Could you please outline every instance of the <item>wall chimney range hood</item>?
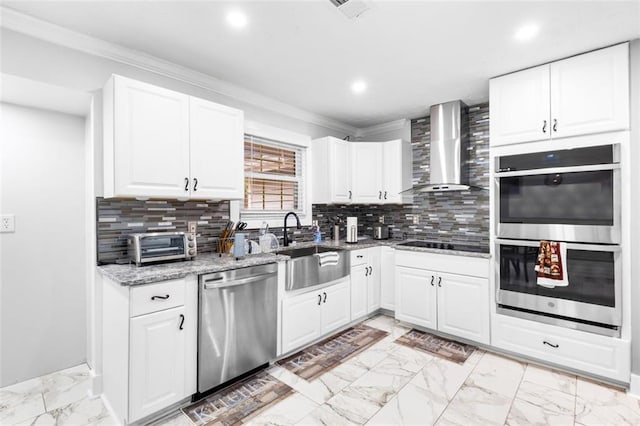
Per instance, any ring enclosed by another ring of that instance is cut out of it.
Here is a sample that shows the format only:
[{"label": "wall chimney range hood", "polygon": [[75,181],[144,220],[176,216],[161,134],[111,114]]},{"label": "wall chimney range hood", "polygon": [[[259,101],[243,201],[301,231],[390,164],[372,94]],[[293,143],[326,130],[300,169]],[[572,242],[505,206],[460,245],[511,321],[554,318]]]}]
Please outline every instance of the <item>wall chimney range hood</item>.
[{"label": "wall chimney range hood", "polygon": [[468,108],[462,101],[458,100],[430,106],[430,131],[431,135],[430,146],[430,179],[428,184],[414,186],[413,191],[424,192],[459,191],[470,189],[468,171],[466,165],[468,158],[469,135]]}]

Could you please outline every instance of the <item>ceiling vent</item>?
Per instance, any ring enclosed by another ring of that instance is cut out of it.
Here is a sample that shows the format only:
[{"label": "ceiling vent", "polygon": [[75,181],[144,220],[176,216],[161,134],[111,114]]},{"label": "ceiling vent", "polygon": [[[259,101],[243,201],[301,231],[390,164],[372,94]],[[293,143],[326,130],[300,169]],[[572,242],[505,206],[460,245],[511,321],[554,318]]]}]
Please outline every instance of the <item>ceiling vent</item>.
[{"label": "ceiling vent", "polygon": [[347,18],[352,19],[357,17],[369,9],[368,1],[364,0],[330,0],[332,4],[338,8]]}]

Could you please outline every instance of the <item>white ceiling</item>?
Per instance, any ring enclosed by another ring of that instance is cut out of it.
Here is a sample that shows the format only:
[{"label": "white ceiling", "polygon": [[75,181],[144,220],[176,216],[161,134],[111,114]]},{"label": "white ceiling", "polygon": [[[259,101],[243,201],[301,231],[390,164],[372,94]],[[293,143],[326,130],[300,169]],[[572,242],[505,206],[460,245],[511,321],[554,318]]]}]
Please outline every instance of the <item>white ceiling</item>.
[{"label": "white ceiling", "polygon": [[[328,0],[264,1],[83,1],[3,1],[5,6],[64,27],[174,62],[301,108],[358,127],[364,127],[397,119],[425,116],[431,104],[457,99],[473,104],[488,100],[488,79],[494,76],[619,42],[640,37],[640,1],[429,1],[371,0],[371,10],[355,20],[346,19]],[[244,30],[231,29],[225,22],[227,11],[238,8],[248,14],[249,24]],[[533,22],[540,26],[540,34],[528,43],[516,42],[513,36],[519,26]],[[362,95],[353,95],[349,85],[358,78],[364,79],[370,88]]]}]

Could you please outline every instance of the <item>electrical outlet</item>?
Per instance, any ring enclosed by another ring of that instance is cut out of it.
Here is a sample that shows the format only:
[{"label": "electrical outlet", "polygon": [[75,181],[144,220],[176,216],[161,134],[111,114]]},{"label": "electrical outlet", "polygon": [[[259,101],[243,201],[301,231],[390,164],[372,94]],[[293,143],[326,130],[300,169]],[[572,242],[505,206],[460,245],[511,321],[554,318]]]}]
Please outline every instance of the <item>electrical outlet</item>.
[{"label": "electrical outlet", "polygon": [[188,232],[194,235],[198,234],[197,233],[197,222],[195,221],[192,221],[188,222]]},{"label": "electrical outlet", "polygon": [[413,224],[415,225],[419,224],[419,217],[421,217],[417,214],[414,214],[413,217]]},{"label": "electrical outlet", "polygon": [[15,232],[15,216],[12,214],[6,214],[8,215],[4,215],[0,216],[0,233],[8,233]]},{"label": "electrical outlet", "polygon": [[384,219],[385,219],[384,215],[380,216],[379,217],[379,223],[384,224]]}]

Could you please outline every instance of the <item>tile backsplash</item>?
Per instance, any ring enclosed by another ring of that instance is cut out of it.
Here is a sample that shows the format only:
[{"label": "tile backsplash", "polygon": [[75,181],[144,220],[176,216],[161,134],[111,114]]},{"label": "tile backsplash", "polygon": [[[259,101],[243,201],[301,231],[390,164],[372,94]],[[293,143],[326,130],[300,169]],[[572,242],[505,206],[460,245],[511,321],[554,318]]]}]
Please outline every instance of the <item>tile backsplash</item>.
[{"label": "tile backsplash", "polygon": [[214,252],[220,234],[229,219],[229,202],[167,201],[142,201],[126,199],[104,199],[99,196],[96,200],[97,216],[97,251],[99,264],[112,263],[125,258],[127,254],[126,240],[127,234],[144,232],[179,231],[187,231],[187,225],[189,221],[198,221],[198,253]]},{"label": "tile backsplash", "polygon": [[[379,221],[379,216],[384,216],[384,221],[391,229],[392,238],[413,238],[489,246],[489,106],[486,102],[469,108],[470,138],[468,168],[471,185],[488,189],[449,192],[415,193],[413,205],[313,205],[313,218],[318,220],[324,239],[330,239],[333,227],[332,217],[339,216],[345,221],[347,216],[357,216],[359,220],[359,236],[372,235],[372,226]],[[98,264],[113,263],[126,257],[126,234],[140,232],[169,231],[186,231],[188,221],[198,221],[198,253],[210,253],[215,251],[219,235],[229,219],[229,202],[168,201],[143,201],[123,199],[104,199],[96,198]],[[430,124],[428,117],[411,120],[411,140],[413,152],[413,185],[427,183],[429,176],[429,158]],[[291,231],[294,241],[313,241],[312,229],[306,226],[299,230],[292,227]],[[271,229],[280,239],[283,233],[281,227]],[[251,239],[257,239],[257,230],[248,230]],[[341,237],[345,238],[346,233],[343,223]],[[418,224],[414,224],[414,216],[418,216]]]},{"label": "tile backsplash", "polygon": [[[414,194],[414,204],[407,205],[313,205],[313,217],[318,220],[325,238],[330,235],[333,216],[340,216],[343,220],[348,216],[358,216],[359,235],[372,235],[372,226],[379,221],[379,216],[384,216],[384,222],[390,227],[392,238],[411,238],[488,246],[489,238],[489,104],[485,103],[469,107],[469,117],[470,133],[468,166],[470,185],[486,189],[474,189],[463,191],[420,193]],[[411,120],[411,128],[413,156],[413,185],[428,183],[429,173],[430,122],[428,117]],[[418,216],[418,224],[414,224],[414,216]],[[342,239],[346,234],[342,228]]]}]

